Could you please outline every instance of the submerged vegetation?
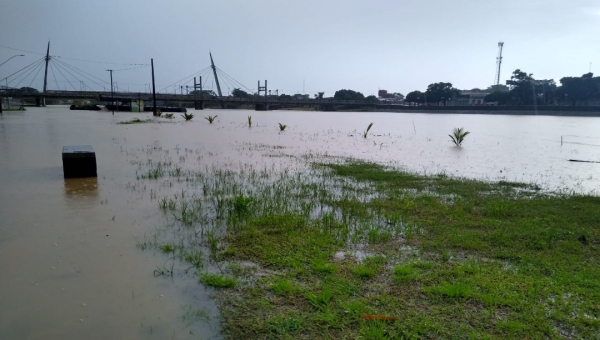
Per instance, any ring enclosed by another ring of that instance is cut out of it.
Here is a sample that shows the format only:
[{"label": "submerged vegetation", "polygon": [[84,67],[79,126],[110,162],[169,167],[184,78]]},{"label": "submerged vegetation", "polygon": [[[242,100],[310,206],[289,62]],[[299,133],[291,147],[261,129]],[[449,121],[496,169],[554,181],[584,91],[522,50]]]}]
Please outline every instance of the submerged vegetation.
[{"label": "submerged vegetation", "polygon": [[461,146],[465,138],[471,132],[467,131],[463,131],[463,128],[456,128],[453,130],[453,134],[449,135],[449,138],[450,136],[452,142],[457,146]]},{"label": "submerged vegetation", "polygon": [[[454,178],[444,175],[426,176],[354,160],[319,159],[304,157],[282,171],[266,166],[257,168],[247,164],[207,167],[201,170],[183,168],[173,162],[139,162],[139,180],[158,181],[174,188],[171,194],[156,199],[167,222],[166,236],[137,242],[140,249],[154,248],[196,269],[200,282],[207,286],[219,288],[215,293],[221,305],[224,333],[230,339],[289,338],[364,338],[368,339],[439,338],[595,338],[600,330],[600,201],[600,197],[543,193],[536,185],[501,181],[496,183]],[[173,268],[162,266],[154,274],[171,276]]]},{"label": "submerged vegetation", "polygon": [[366,130],[365,130],[363,134],[363,138],[365,138],[366,140],[369,131],[372,127],[373,126],[373,122],[371,122],[368,126]]},{"label": "submerged vegetation", "polygon": [[215,121],[214,120],[218,117],[218,115],[212,116],[208,115],[210,116],[204,118],[211,124]]},{"label": "submerged vegetation", "polygon": [[279,123],[278,122],[280,131],[284,131],[286,129],[287,125],[286,125]]},{"label": "submerged vegetation", "polygon": [[142,120],[138,118],[135,118],[128,121],[124,121],[116,123],[119,124],[138,124],[147,123],[151,123],[152,121],[153,120],[149,119]]},{"label": "submerged vegetation", "polygon": [[186,112],[181,115],[185,120],[186,121],[191,121],[193,118],[194,117],[193,113],[188,113]]},{"label": "submerged vegetation", "polygon": [[252,118],[253,117],[249,116],[247,118],[248,127],[252,127]]}]

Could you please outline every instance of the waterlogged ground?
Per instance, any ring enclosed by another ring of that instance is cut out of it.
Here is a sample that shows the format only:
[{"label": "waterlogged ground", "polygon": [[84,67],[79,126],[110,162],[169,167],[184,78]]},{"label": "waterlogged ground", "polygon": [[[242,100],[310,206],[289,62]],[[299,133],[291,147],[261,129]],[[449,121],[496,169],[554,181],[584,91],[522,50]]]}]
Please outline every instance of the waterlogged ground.
[{"label": "waterlogged ground", "polygon": [[[598,216],[588,210],[599,204],[592,198],[581,201],[537,201],[539,191],[551,190],[591,194],[600,188],[597,163],[572,163],[569,159],[600,161],[599,118],[564,117],[295,112],[266,112],[215,110],[196,111],[192,122],[160,118],[137,124],[116,124],[148,116],[139,114],[69,111],[65,108],[33,108],[24,113],[7,113],[0,117],[0,175],[3,187],[0,197],[0,338],[91,338],[156,339],[218,338],[222,327],[231,338],[334,338],[442,337],[468,333],[474,337],[593,337],[598,329],[598,271]],[[60,155],[62,145],[92,144],[98,154],[98,180],[63,180]],[[365,163],[345,163],[348,157],[391,165],[426,174],[442,173],[503,182],[491,186],[477,182],[454,182],[445,175],[431,179],[391,173]],[[462,149],[452,147],[447,136],[455,126],[471,131]],[[363,315],[386,315],[406,321],[364,320]],[[566,269],[568,262],[581,263],[581,277]],[[567,215],[578,208],[581,212],[572,222],[550,214]],[[367,139],[361,137],[368,123],[375,122]],[[213,125],[202,117],[219,114]],[[221,326],[217,304],[225,309]],[[252,115],[253,127],[248,128],[246,115]],[[277,122],[289,125],[280,133]],[[524,181],[535,185],[521,185],[513,182]],[[559,203],[566,211],[553,209]],[[208,298],[214,291],[218,301]]]}]

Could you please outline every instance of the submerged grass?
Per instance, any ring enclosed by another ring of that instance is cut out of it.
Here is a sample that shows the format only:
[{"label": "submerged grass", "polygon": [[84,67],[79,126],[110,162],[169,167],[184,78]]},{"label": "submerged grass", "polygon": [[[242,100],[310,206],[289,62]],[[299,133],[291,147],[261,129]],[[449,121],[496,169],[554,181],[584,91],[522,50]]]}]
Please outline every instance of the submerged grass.
[{"label": "submerged grass", "polygon": [[[278,173],[273,170],[252,170],[173,171],[175,164],[152,162],[150,170],[138,172],[138,178],[151,180],[164,176],[186,183],[194,182],[195,192],[182,192],[159,200],[159,206],[167,218],[174,217],[176,242],[163,242],[159,249],[165,253],[176,255],[204,272],[198,275],[203,284],[221,289],[216,293],[221,305],[224,333],[230,339],[293,338],[357,338],[380,339],[437,338],[591,338],[598,338],[600,328],[600,197],[543,193],[534,185],[509,182],[490,182],[453,178],[443,175],[425,176],[358,161],[314,164],[308,171]],[[221,268],[227,267],[225,274],[206,273],[205,262],[209,260]],[[161,267],[154,275],[169,275],[169,270]],[[385,321],[377,320],[377,316],[398,317]]]}]

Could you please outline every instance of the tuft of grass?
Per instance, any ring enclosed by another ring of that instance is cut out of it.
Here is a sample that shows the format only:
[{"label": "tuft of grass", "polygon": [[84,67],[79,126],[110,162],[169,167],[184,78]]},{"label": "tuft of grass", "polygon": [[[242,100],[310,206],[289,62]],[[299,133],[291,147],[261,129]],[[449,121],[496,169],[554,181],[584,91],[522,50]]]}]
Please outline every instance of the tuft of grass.
[{"label": "tuft of grass", "polygon": [[217,288],[231,288],[236,286],[237,280],[233,277],[216,274],[204,273],[199,276],[200,282],[207,286]]},{"label": "tuft of grass", "polygon": [[366,130],[363,133],[363,138],[365,138],[366,140],[369,131],[372,127],[373,126],[373,122],[371,122],[368,126]]},{"label": "tuft of grass", "polygon": [[457,146],[461,146],[465,138],[471,132],[467,131],[464,131],[463,128],[456,128],[453,130],[453,134],[450,134],[449,137],[450,137],[452,142]]},{"label": "tuft of grass", "polygon": [[175,118],[174,117],[174,114],[172,113],[166,113],[165,115],[164,113],[164,118],[171,119]]},{"label": "tuft of grass", "polygon": [[194,117],[193,113],[189,113],[185,112],[185,113],[181,115],[185,120],[186,121],[191,121],[193,118]]},{"label": "tuft of grass", "polygon": [[211,124],[215,121],[214,120],[218,117],[218,115],[212,116],[208,115],[210,116],[204,118]]},{"label": "tuft of grass", "polygon": [[132,124],[138,124],[149,123],[153,121],[150,119],[148,119],[142,120],[138,118],[135,118],[128,121],[124,121],[116,123],[119,124],[123,124],[121,125]]},{"label": "tuft of grass", "polygon": [[159,248],[162,252],[166,254],[170,254],[175,252],[176,248],[174,245],[170,244],[162,244],[164,245],[160,245]]},{"label": "tuft of grass", "polygon": [[397,265],[394,267],[393,274],[393,279],[398,282],[409,282],[415,280],[417,276],[415,272],[415,270],[412,264],[406,264],[402,265]]},{"label": "tuft of grass", "polygon": [[253,117],[249,116],[247,118],[248,127],[252,127],[252,118]]},{"label": "tuft of grass", "polygon": [[321,260],[313,260],[311,264],[311,268],[315,271],[319,273],[327,274],[331,274],[337,271],[338,268],[336,264],[330,263],[326,263],[325,261]]},{"label": "tuft of grass", "polygon": [[291,295],[297,291],[297,289],[294,284],[290,281],[284,278],[277,277],[273,281],[270,286],[270,290],[274,292],[276,294],[282,296],[287,296]]},{"label": "tuft of grass", "polygon": [[286,128],[288,126],[281,123],[278,123],[279,125],[280,132],[284,131]]},{"label": "tuft of grass", "polygon": [[376,270],[373,268],[365,264],[359,264],[352,269],[352,272],[359,277],[365,279],[369,279],[373,278],[376,274]]}]

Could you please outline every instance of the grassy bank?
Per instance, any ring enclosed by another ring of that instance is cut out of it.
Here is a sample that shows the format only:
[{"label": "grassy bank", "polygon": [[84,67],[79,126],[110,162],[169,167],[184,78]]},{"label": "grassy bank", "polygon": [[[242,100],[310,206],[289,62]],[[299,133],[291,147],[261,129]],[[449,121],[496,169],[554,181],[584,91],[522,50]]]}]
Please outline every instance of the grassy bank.
[{"label": "grassy bank", "polygon": [[317,163],[309,158],[310,168],[277,172],[269,168],[183,170],[171,163],[145,163],[137,173],[140,180],[164,179],[186,186],[180,193],[156,199],[168,222],[167,238],[137,243],[141,248],[154,247],[196,269],[200,283],[213,287],[221,305],[224,332],[230,339],[351,339],[470,338],[476,339],[539,338],[600,338],[600,197],[570,196],[542,193],[536,186],[509,182],[491,183],[438,176],[423,176],[356,161]]}]

